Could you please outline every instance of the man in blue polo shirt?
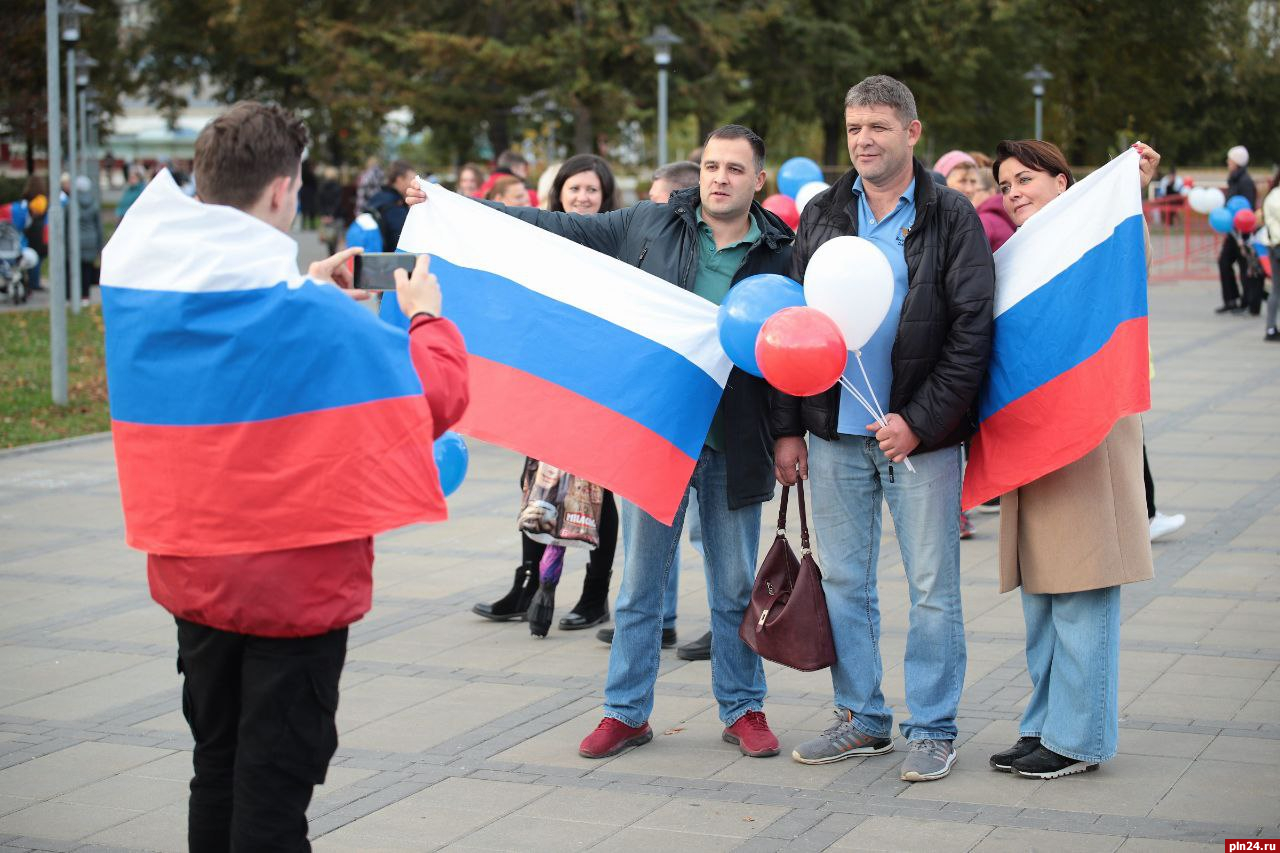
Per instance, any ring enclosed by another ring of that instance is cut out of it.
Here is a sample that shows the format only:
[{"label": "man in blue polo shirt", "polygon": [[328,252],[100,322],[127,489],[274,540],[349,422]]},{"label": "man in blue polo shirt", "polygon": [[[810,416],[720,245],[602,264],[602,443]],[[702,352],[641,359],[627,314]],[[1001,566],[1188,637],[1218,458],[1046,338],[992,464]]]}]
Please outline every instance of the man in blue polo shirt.
[{"label": "man in blue polo shirt", "polygon": [[[871,241],[888,258],[893,274],[893,297],[885,319],[861,350],[862,369],[866,371],[866,378],[854,363],[845,371],[848,379],[866,399],[883,407],[890,399],[892,376],[891,356],[903,303],[908,290],[908,272],[904,250],[905,239],[915,221],[916,212],[915,195],[916,181],[914,177],[898,197],[890,212],[877,219],[867,198],[862,177],[858,176],[853,183],[851,204],[857,211],[857,235]],[[848,390],[842,388],[838,420],[838,433],[846,435],[874,435],[878,427],[865,409]]]},{"label": "man in blue polo shirt", "polygon": [[[900,771],[903,781],[927,781],[947,776],[955,760],[956,711],[964,679],[966,656],[959,584],[960,443],[973,431],[972,407],[988,361],[995,276],[990,250],[974,208],[960,192],[937,186],[912,151],[922,132],[911,90],[893,78],[875,75],[854,86],[845,98],[845,122],[852,169],[804,209],[792,258],[792,277],[801,281],[812,253],[827,240],[851,234],[871,240],[889,260],[895,283],[890,312],[860,354],[875,396],[888,416],[883,427],[840,386],[811,398],[776,396],[772,419],[778,480],[786,484],[811,475],[814,524],[837,655],[832,674],[837,718],[823,734],[794,748],[795,761],[817,764],[892,751],[892,713],[881,690],[877,569],[882,499],[890,505],[912,601],[904,665],[906,699],[911,715],[899,725],[910,749]],[[862,373],[853,357],[845,375],[869,398]],[[909,455],[916,471],[902,464]]]}]

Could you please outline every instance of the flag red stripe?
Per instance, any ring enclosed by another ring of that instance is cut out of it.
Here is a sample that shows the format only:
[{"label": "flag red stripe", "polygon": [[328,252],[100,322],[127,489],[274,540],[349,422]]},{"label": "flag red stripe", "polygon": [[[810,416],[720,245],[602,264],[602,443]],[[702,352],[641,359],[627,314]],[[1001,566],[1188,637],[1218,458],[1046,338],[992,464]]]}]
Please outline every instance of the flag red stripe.
[{"label": "flag red stripe", "polygon": [[962,507],[967,510],[1070,464],[1097,447],[1120,418],[1150,409],[1148,322],[1145,315],[1119,324],[1109,341],[1090,358],[1009,404],[985,420],[972,442],[962,493]]},{"label": "flag red stripe", "polygon": [[697,462],[661,435],[609,408],[555,384],[496,361],[469,354],[471,401],[463,420],[455,427],[459,432],[516,450],[604,486],[641,507],[659,520],[670,525]]},{"label": "flag red stripe", "polygon": [[414,395],[244,423],[207,426],[158,426],[115,421],[112,428],[130,546],[153,554],[213,556],[303,547],[360,538],[409,523],[442,521],[448,516],[432,455],[432,419],[423,397]]}]

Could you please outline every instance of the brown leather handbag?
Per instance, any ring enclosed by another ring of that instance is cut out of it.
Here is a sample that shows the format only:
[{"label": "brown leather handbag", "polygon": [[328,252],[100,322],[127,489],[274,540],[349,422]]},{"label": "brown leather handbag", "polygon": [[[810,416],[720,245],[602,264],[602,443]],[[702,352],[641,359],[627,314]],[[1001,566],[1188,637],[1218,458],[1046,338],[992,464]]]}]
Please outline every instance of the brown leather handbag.
[{"label": "brown leather handbag", "polygon": [[836,655],[820,571],[811,554],[802,480],[797,482],[797,494],[800,511],[802,556],[798,562],[785,534],[789,487],[783,487],[779,513],[777,535],[757,574],[751,600],[739,629],[740,638],[763,658],[802,671],[815,671],[834,665]]}]

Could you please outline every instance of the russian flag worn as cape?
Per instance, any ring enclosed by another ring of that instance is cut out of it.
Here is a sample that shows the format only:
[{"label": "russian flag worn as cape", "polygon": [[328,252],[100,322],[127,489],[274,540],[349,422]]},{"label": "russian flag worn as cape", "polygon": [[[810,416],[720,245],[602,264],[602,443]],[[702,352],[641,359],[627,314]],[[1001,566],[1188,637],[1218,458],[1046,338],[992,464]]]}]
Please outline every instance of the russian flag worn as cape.
[{"label": "russian flag worn as cape", "polygon": [[112,428],[129,545],[151,553],[184,556],[214,556],[302,547],[361,538],[412,522],[444,520],[446,511],[432,456],[432,417],[410,357],[407,333],[383,323],[331,284],[316,283],[299,274],[294,240],[263,222],[235,208],[201,203],[182,194],[167,171],[159,174],[139,197],[104,250],[101,276]]},{"label": "russian flag worn as cape", "polygon": [[1011,491],[1081,458],[1098,446],[1119,419],[1150,408],[1146,253],[1137,151],[1129,150],[1056,198],[1025,223],[995,255],[996,287],[992,351],[987,377],[979,399],[979,430],[974,437],[963,487],[962,506],[967,509]]},{"label": "russian flag worn as cape", "polygon": [[471,402],[457,430],[541,460],[612,490],[668,525],[682,500],[732,366],[716,335],[716,305],[646,272],[424,181],[428,201],[411,209],[398,246],[402,251],[429,253],[443,293],[443,314],[457,324],[468,343]]}]

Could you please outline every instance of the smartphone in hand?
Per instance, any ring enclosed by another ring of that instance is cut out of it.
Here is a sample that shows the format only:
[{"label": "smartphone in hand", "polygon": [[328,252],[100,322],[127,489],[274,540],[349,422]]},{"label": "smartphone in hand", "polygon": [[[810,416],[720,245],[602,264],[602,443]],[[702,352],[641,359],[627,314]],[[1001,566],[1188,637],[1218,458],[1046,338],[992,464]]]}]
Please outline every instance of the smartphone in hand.
[{"label": "smartphone in hand", "polygon": [[418,255],[413,253],[393,252],[365,252],[354,256],[354,288],[363,290],[394,291],[396,287],[394,273],[395,269],[402,269],[408,274],[412,274]]}]

